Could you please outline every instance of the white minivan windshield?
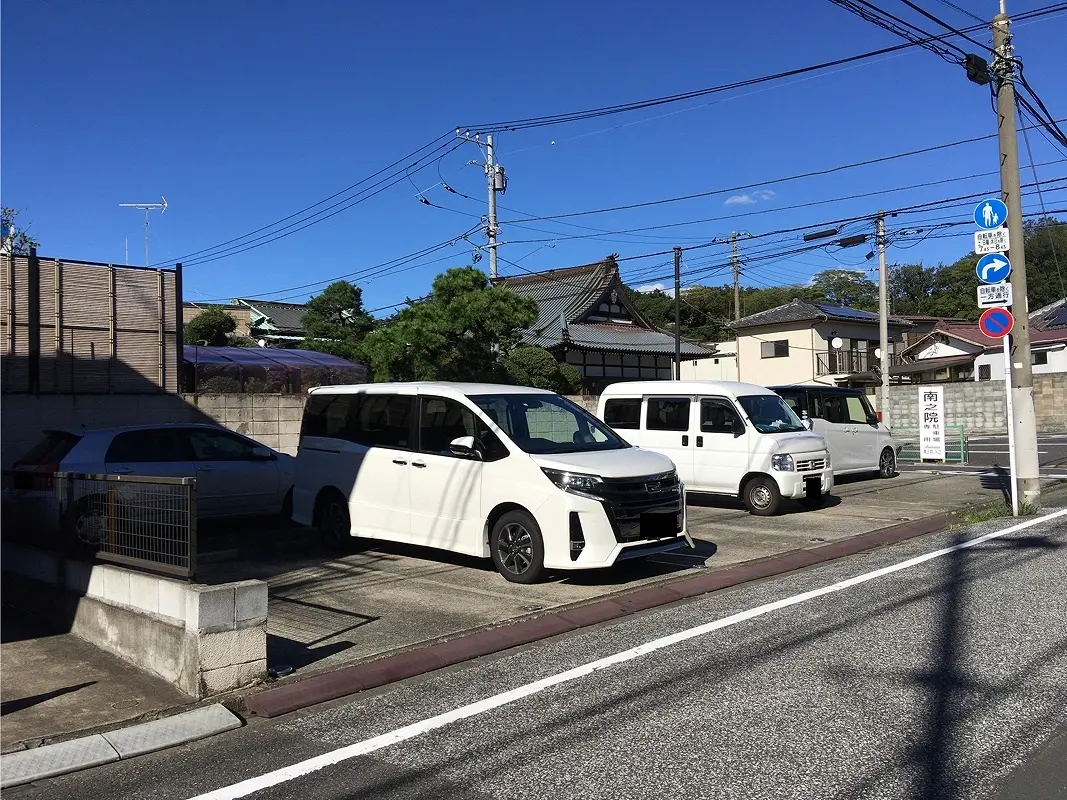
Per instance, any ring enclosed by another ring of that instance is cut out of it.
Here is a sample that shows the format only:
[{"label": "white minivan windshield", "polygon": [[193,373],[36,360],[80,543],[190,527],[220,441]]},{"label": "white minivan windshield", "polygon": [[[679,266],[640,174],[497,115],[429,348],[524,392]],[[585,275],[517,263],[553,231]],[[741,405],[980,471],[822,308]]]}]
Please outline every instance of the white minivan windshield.
[{"label": "white minivan windshield", "polygon": [[631,446],[581,407],[558,395],[544,394],[502,394],[498,395],[473,395],[469,398],[511,438],[518,447],[530,454],[557,454],[622,449]]},{"label": "white minivan windshield", "polygon": [[779,395],[749,395],[736,398],[759,433],[803,432],[807,430],[796,415]]}]

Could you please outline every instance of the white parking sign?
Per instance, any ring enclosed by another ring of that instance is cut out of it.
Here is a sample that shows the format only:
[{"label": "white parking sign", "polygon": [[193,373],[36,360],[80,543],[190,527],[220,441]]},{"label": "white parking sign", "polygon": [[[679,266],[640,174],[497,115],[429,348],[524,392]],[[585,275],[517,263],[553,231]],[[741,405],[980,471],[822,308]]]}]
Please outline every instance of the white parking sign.
[{"label": "white parking sign", "polygon": [[974,234],[974,252],[980,255],[994,253],[1006,253],[1009,249],[1009,233],[1007,228],[995,228],[997,229],[976,231]]},{"label": "white parking sign", "polygon": [[1001,284],[983,285],[977,286],[977,300],[979,308],[1002,307],[1012,305],[1012,285],[1009,283],[999,283]]}]

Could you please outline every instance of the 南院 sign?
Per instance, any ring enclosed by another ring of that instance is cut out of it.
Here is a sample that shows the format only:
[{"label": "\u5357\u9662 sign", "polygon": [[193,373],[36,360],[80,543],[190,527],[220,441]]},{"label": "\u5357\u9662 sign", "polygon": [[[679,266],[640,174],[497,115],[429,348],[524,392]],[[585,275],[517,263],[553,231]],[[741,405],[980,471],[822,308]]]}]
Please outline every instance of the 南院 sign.
[{"label": "\u5357\u9662 sign", "polygon": [[979,308],[987,308],[1012,305],[1012,286],[1009,282],[1000,284],[988,285],[979,285],[977,288],[977,303]]},{"label": "\u5357\u9662 sign", "polygon": [[974,249],[975,253],[980,255],[994,253],[1006,253],[1009,249],[1009,234],[1007,228],[996,228],[998,229],[976,231],[974,234]]},{"label": "\u5357\u9662 sign", "polygon": [[944,412],[943,387],[920,387],[918,391],[919,406],[920,458],[924,460],[944,461],[946,455],[944,427]]}]

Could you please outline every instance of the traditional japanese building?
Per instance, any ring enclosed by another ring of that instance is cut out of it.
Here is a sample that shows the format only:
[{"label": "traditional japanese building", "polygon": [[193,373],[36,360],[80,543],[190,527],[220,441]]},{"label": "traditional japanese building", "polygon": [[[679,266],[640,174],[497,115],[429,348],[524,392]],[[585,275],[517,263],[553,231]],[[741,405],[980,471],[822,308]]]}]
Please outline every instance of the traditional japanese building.
[{"label": "traditional japanese building", "polygon": [[[534,327],[524,332],[525,342],[550,350],[559,361],[572,364],[583,374],[585,392],[597,395],[606,385],[623,380],[672,379],[675,348],[674,334],[657,329],[644,319],[631,302],[613,258],[599,263],[502,278],[497,283],[538,302],[541,314]],[[683,340],[681,344],[681,359],[690,361],[712,356],[711,350]]]}]

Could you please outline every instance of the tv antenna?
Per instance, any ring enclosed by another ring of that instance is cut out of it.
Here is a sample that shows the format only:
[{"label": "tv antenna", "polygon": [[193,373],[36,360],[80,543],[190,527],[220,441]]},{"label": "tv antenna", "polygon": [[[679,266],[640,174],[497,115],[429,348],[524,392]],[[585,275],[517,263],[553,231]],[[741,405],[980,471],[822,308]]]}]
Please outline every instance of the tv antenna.
[{"label": "tv antenna", "polygon": [[156,203],[132,204],[127,203],[119,204],[122,207],[130,207],[144,210],[145,214],[145,267],[149,266],[149,230],[150,224],[149,217],[151,210],[159,210],[161,214],[165,212],[168,206],[166,199],[162,196],[162,203]]}]

